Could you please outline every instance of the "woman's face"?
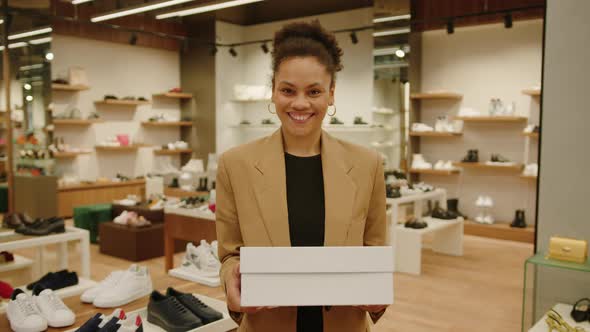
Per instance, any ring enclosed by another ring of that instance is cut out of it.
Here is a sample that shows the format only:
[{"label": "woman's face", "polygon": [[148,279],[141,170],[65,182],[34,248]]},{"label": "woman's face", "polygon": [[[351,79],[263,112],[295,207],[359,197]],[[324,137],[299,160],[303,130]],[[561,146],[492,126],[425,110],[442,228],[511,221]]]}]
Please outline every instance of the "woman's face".
[{"label": "woman's face", "polygon": [[274,86],[272,100],[276,107],[276,112],[282,124],[283,129],[292,136],[303,137],[319,132],[328,107],[334,103],[334,89],[331,76],[324,65],[319,62],[315,57],[308,56],[306,57],[295,57],[284,60],[279,66],[274,78]]}]

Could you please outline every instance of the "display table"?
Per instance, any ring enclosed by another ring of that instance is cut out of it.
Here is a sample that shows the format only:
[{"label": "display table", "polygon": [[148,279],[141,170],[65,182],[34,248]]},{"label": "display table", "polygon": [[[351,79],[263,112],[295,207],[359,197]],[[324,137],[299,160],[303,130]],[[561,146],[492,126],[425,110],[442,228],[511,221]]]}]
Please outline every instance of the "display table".
[{"label": "display table", "polygon": [[439,204],[442,208],[446,208],[446,204],[447,196],[446,190],[438,188],[434,190],[429,192],[418,194],[403,196],[399,198],[387,198],[386,203],[391,205],[392,208],[391,225],[396,225],[399,221],[399,207],[401,204],[412,203],[414,204],[414,216],[418,218],[421,216],[423,209],[424,202],[428,200],[438,200]]},{"label": "display table", "polygon": [[183,240],[198,243],[202,238],[209,242],[216,240],[215,214],[200,211],[195,209],[173,208],[165,208],[164,213],[164,233],[165,267],[166,272],[173,268],[173,258],[175,246],[175,240]]},{"label": "display table", "polygon": [[[590,324],[588,321],[577,323],[573,320],[570,314],[571,310],[573,309],[573,305],[558,303],[552,308],[556,311],[562,316],[563,320],[571,326],[575,328],[576,327],[582,328],[586,331],[590,331]],[[530,332],[550,332],[549,328],[545,320],[547,317],[546,313],[533,327],[528,330]]]}]

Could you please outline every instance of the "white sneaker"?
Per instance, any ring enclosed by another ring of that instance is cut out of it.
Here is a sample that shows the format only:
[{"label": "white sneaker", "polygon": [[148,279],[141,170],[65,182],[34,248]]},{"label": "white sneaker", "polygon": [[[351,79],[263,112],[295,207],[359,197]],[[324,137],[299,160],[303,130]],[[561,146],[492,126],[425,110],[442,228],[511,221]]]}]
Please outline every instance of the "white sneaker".
[{"label": "white sneaker", "polygon": [[432,164],[425,161],[424,157],[420,154],[414,154],[413,157],[412,164],[411,168],[416,169],[432,169]]},{"label": "white sneaker", "polygon": [[42,317],[32,297],[21,291],[15,298],[8,303],[6,310],[8,320],[9,320],[11,329],[15,332],[38,332],[46,330],[48,326],[46,319]]},{"label": "white sneaker", "polygon": [[534,163],[526,165],[524,170],[523,175],[528,176],[538,176],[538,165],[537,163]]},{"label": "white sneaker", "polygon": [[475,221],[479,223],[485,223],[485,217],[483,213],[481,212],[476,216]]},{"label": "white sneaker", "polygon": [[459,109],[458,116],[469,117],[475,117],[483,115],[479,112],[479,111],[472,108],[467,107],[463,107]]},{"label": "white sneaker", "polygon": [[478,197],[475,204],[478,207],[485,207],[485,200],[484,196],[478,196]]},{"label": "white sneaker", "polygon": [[482,206],[487,207],[493,207],[493,201],[491,197],[489,196],[485,196],[484,199],[484,205]]},{"label": "white sneaker", "polygon": [[188,147],[188,143],[183,141],[178,141],[174,143],[176,149],[187,149]]},{"label": "white sneaker", "polygon": [[101,322],[98,326],[98,330],[105,326],[108,322],[114,318],[118,320],[122,320],[126,319],[126,314],[123,309],[119,308],[117,308],[110,314],[112,315],[101,315],[100,318]]},{"label": "white sneaker", "polygon": [[449,160],[445,162],[443,166],[443,169],[448,170],[454,170],[454,167],[452,161]]},{"label": "white sneaker", "polygon": [[146,267],[139,267],[133,264],[121,277],[119,281],[111,288],[99,294],[93,302],[96,307],[105,308],[119,307],[143,297],[149,295],[153,289],[152,283],[149,272]]},{"label": "white sneaker", "polygon": [[218,260],[219,260],[218,251],[218,242],[219,241],[215,240],[211,242],[211,251],[216,258]]},{"label": "white sneaker", "polygon": [[132,332],[143,331],[142,320],[140,315],[138,314],[134,314],[136,315],[131,316],[119,321],[118,323],[120,326],[117,331],[118,332]]},{"label": "white sneaker", "polygon": [[525,133],[532,133],[535,126],[534,124],[528,124],[523,131]]},{"label": "white sneaker", "polygon": [[182,264],[182,268],[200,276],[207,277],[218,277],[221,265],[218,259],[213,255],[211,247],[205,240],[201,240],[201,244],[196,248],[192,243],[187,244],[187,249],[184,260]]},{"label": "white sneaker", "polygon": [[443,160],[439,160],[439,162],[438,160],[434,166],[434,169],[437,170],[444,170],[445,168],[445,162]]},{"label": "white sneaker", "polygon": [[84,303],[93,303],[97,296],[102,293],[109,289],[113,288],[118,282],[123,275],[125,271],[120,270],[118,271],[114,271],[110,273],[107,277],[96,286],[89,289],[84,292],[81,296],[81,301]]},{"label": "white sneaker", "polygon": [[38,295],[33,297],[37,306],[40,311],[42,316],[46,319],[49,326],[57,328],[69,326],[75,323],[76,316],[51,289],[45,289]]},{"label": "white sneaker", "polygon": [[484,220],[483,218],[485,224],[492,224],[494,223],[494,219],[490,214],[486,214],[484,218]]},{"label": "white sneaker", "polygon": [[413,123],[412,126],[412,131],[417,132],[430,132],[435,130],[431,127],[425,124],[421,123]]}]

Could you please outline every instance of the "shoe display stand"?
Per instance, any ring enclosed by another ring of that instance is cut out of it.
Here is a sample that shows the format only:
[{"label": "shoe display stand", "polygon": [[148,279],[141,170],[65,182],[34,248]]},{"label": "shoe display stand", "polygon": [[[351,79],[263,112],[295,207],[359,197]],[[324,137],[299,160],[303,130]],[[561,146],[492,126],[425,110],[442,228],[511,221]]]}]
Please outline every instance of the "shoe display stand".
[{"label": "shoe display stand", "polygon": [[220,277],[207,277],[201,276],[191,273],[180,267],[169,270],[168,273],[169,275],[178,278],[198,283],[207,286],[211,287],[215,287],[220,286]]},{"label": "shoe display stand", "polygon": [[[585,331],[590,331],[590,322],[586,321],[587,322],[577,323],[571,318],[570,313],[574,307],[568,304],[558,303],[552,309],[558,312],[566,323],[575,328],[581,328]],[[533,327],[528,330],[528,332],[551,332],[550,329],[545,321],[548,315],[544,315]]]},{"label": "shoe display stand", "polygon": [[209,242],[216,240],[215,214],[211,213],[206,213],[194,209],[174,208],[165,208],[164,225],[165,271],[170,271],[173,267],[173,256],[175,252],[175,240],[194,241],[197,239],[203,239]]}]

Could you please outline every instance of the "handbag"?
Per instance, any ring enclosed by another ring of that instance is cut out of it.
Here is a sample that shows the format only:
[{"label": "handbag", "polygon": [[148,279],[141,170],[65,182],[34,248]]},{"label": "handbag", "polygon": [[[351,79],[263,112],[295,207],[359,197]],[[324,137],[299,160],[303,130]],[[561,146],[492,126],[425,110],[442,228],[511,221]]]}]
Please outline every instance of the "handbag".
[{"label": "handbag", "polygon": [[552,236],[550,239],[549,250],[547,258],[566,261],[578,263],[585,263],[587,259],[588,253],[588,242],[584,240],[580,240],[566,237]]}]

